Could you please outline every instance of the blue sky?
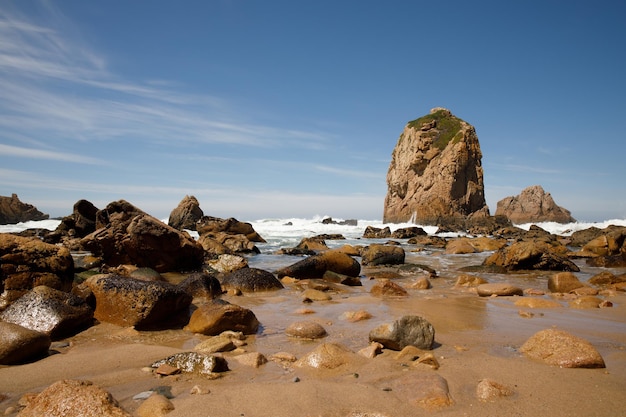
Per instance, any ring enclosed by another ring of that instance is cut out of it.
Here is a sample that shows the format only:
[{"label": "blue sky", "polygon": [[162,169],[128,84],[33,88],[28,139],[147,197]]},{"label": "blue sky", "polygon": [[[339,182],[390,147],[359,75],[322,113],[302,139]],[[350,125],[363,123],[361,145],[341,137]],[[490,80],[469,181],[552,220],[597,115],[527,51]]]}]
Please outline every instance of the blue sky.
[{"label": "blue sky", "polygon": [[109,202],[124,198],[157,217],[165,218],[185,195],[196,195],[206,215],[252,220],[270,217],[309,217],[326,214],[337,218],[381,219],[386,191],[386,175],[392,151],[406,123],[441,105],[476,127],[483,155],[485,193],[492,215],[500,199],[520,193],[527,186],[539,184],[579,220],[626,219],[626,164],[626,75],[626,5],[616,1],[467,2],[375,1],[119,1],[94,2],[77,0],[49,1],[20,0],[0,2],[0,195],[18,194],[20,199],[55,217],[70,214],[74,203],[83,197],[101,208]]}]

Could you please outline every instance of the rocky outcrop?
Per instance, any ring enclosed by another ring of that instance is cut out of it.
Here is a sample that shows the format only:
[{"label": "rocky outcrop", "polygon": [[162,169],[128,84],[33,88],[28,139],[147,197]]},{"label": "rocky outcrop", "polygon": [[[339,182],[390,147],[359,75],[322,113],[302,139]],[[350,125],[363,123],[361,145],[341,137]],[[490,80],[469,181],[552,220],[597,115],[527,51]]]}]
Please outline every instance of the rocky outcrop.
[{"label": "rocky outcrop", "polygon": [[12,302],[36,286],[43,285],[65,291],[70,291],[74,277],[74,265],[69,249],[42,242],[40,239],[23,237],[2,233],[0,237],[0,290],[2,294],[0,298],[0,308]]},{"label": "rocky outcrop", "polygon": [[197,242],[186,233],[175,229],[152,217],[126,201],[121,200],[111,203],[96,214],[96,230],[81,240],[81,248],[103,258],[104,262],[110,266],[116,266],[122,264],[130,264],[142,267],[150,267],[159,272],[197,270],[203,264],[204,250]]},{"label": "rocky outcrop", "polygon": [[174,210],[170,214],[168,221],[168,225],[176,229],[181,230],[186,229],[195,231],[197,222],[204,216],[204,214],[200,207],[198,200],[193,196],[185,196]]},{"label": "rocky outcrop", "polygon": [[557,205],[550,194],[545,192],[539,184],[525,188],[518,196],[512,196],[504,198],[497,203],[496,215],[506,216],[512,222],[518,224],[537,222],[547,222],[568,223],[577,221],[571,215],[569,211]]},{"label": "rocky outcrop", "polygon": [[12,197],[0,196],[0,224],[12,224],[21,222],[32,221],[45,220],[49,218],[49,215],[41,212],[35,207],[32,205],[21,202],[16,194],[12,194]]},{"label": "rocky outcrop", "polygon": [[74,204],[72,214],[63,218],[56,230],[57,232],[69,235],[74,237],[78,237],[82,238],[96,230],[96,217],[98,210],[98,208],[88,201],[83,199],[78,201]]},{"label": "rocky outcrop", "polygon": [[482,154],[474,127],[451,114],[449,110],[441,108],[433,108],[429,114],[408,123],[395,146],[387,175],[388,192],[385,201],[383,219],[383,223],[398,223],[412,221],[419,224],[430,225],[453,222],[471,217],[489,217],[489,211],[484,198],[483,171],[481,163]]}]

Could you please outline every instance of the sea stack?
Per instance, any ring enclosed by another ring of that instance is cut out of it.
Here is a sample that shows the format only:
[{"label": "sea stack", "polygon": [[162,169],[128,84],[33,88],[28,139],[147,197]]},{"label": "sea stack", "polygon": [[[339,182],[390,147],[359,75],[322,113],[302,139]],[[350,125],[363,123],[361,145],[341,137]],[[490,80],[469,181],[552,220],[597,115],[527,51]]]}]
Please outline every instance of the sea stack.
[{"label": "sea stack", "polygon": [[431,110],[430,114],[409,122],[405,127],[392,153],[392,158],[387,175],[388,192],[385,199],[383,219],[385,223],[412,222],[425,225],[439,225],[463,222],[469,218],[483,218],[489,216],[489,210],[486,204],[484,195],[483,172],[481,162],[482,154],[474,127],[453,115],[449,110],[439,107]]},{"label": "sea stack", "polygon": [[546,193],[540,185],[535,185],[526,188],[517,196],[509,196],[497,202],[496,216],[501,215],[505,216],[512,222],[518,224],[538,222],[554,222],[563,224],[577,221],[571,215],[570,211],[557,205],[553,199],[550,193]]}]

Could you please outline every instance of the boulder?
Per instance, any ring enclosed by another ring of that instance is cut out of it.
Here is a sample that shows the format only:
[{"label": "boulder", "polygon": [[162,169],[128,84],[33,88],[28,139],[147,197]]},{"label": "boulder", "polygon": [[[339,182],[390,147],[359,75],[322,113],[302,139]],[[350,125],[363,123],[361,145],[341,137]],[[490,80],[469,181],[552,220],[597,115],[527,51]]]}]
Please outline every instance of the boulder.
[{"label": "boulder", "polygon": [[210,376],[216,373],[225,372],[229,370],[227,361],[223,357],[214,355],[205,354],[198,352],[181,352],[155,362],[150,366],[153,368],[158,368],[164,365],[176,368],[181,372],[201,375],[204,376]]},{"label": "boulder", "polygon": [[523,290],[520,288],[514,285],[506,283],[485,283],[477,286],[477,294],[482,297],[497,296],[523,296]]},{"label": "boulder", "polygon": [[367,226],[363,234],[363,238],[370,239],[385,239],[391,237],[391,231],[389,227],[382,228],[378,228],[371,226]]},{"label": "boulder", "polygon": [[401,297],[408,296],[408,291],[398,284],[388,280],[382,280],[373,285],[370,291],[371,294],[375,296],[382,296]]},{"label": "boulder", "polygon": [[72,214],[63,218],[55,231],[56,234],[65,235],[78,238],[82,238],[95,231],[96,229],[96,216],[98,211],[97,207],[87,200],[81,199],[74,204]]},{"label": "boulder", "polygon": [[207,273],[192,273],[178,284],[178,288],[194,298],[200,297],[212,299],[214,298],[218,298],[223,292],[220,282],[215,276]]},{"label": "boulder", "polygon": [[576,289],[583,287],[584,285],[573,273],[569,272],[562,272],[553,275],[549,277],[548,282],[548,287],[551,292],[556,293],[568,293]]},{"label": "boulder", "polygon": [[579,268],[574,263],[558,252],[559,249],[543,241],[524,241],[520,242],[516,242],[499,250],[488,257],[483,262],[483,266],[497,266],[511,271],[516,270],[545,270],[578,272]]},{"label": "boulder", "polygon": [[333,250],[329,250],[320,254],[311,256],[297,262],[289,266],[279,269],[276,273],[279,279],[286,276],[299,279],[322,278],[326,271],[330,271],[353,277],[359,276],[361,267],[358,261],[343,252]]},{"label": "boulder", "polygon": [[51,343],[49,335],[41,332],[29,329],[13,323],[0,321],[0,365],[11,365],[23,363],[27,361],[40,358],[46,356]]},{"label": "boulder", "polygon": [[329,370],[335,369],[358,362],[364,359],[343,345],[334,343],[323,343],[294,363],[295,367],[308,367],[316,369]]},{"label": "boulder", "polygon": [[43,285],[60,290],[67,291],[71,289],[74,276],[74,264],[69,249],[45,243],[37,238],[16,236],[12,234],[0,233],[0,290],[2,294],[0,304],[8,304],[36,286]]},{"label": "boulder", "polygon": [[596,349],[587,341],[562,330],[552,329],[547,329],[538,332],[531,337],[521,346],[520,351],[530,358],[541,361],[553,366],[558,366],[564,368],[604,368],[605,364],[603,359]]},{"label": "boulder", "polygon": [[412,222],[425,225],[436,225],[444,221],[460,219],[466,219],[471,216],[488,217],[489,213],[484,196],[483,169],[481,163],[482,154],[474,127],[453,115],[449,110],[441,108],[433,108],[429,114],[407,123],[392,153],[392,158],[387,175],[387,193],[384,204],[383,223],[395,223]]},{"label": "boulder", "polygon": [[227,253],[223,253],[218,255],[217,259],[207,260],[206,263],[213,269],[219,272],[224,273],[228,273],[233,272],[240,269],[248,267],[248,263],[246,258],[240,255],[231,254]]},{"label": "boulder", "polygon": [[226,290],[238,290],[242,292],[248,292],[265,291],[278,290],[284,288],[283,284],[270,272],[256,268],[244,268],[223,275],[221,278],[221,285]]},{"label": "boulder", "polygon": [[296,247],[296,249],[316,251],[316,252],[323,251],[329,249],[325,242],[325,240],[321,237],[311,237],[309,238],[303,238]]},{"label": "boulder", "polygon": [[105,263],[111,266],[123,264],[132,264],[142,267],[151,267],[159,272],[176,271],[186,271],[199,269],[202,264],[204,256],[204,251],[200,245],[186,233],[177,230],[165,224],[159,220],[143,212],[124,200],[111,203],[104,209],[97,212],[96,223],[97,230],[81,240],[81,248],[102,257]]},{"label": "boulder", "polygon": [[24,409],[19,412],[18,417],[39,417],[43,416],[50,417],[131,417],[131,415],[122,409],[110,393],[88,381],[68,380],[61,380],[51,385],[39,394],[30,399]]},{"label": "boulder", "polygon": [[193,313],[185,329],[193,333],[198,333],[211,336],[219,335],[223,332],[228,330],[241,332],[245,334],[255,334],[259,327],[259,321],[251,310],[229,303],[223,300],[216,299],[209,303],[200,305]]},{"label": "boulder", "polygon": [[547,222],[568,223],[577,221],[571,215],[569,211],[557,205],[550,194],[545,192],[539,184],[525,188],[518,196],[512,196],[504,198],[497,203],[496,215],[506,216],[512,222],[518,224],[538,222]]},{"label": "boulder", "polygon": [[407,372],[400,376],[384,379],[378,384],[383,384],[384,389],[392,391],[399,399],[429,412],[436,412],[452,405],[453,401],[449,391],[449,387],[446,379],[436,373],[430,372],[426,373],[420,372]]},{"label": "boulder", "polygon": [[482,379],[478,384],[476,388],[476,397],[480,400],[484,402],[492,402],[499,398],[506,397],[513,395],[514,391],[509,387],[505,385],[490,379]]},{"label": "boulder", "polygon": [[95,317],[100,321],[112,323],[120,326],[129,327],[133,326],[139,329],[148,328],[162,328],[171,325],[171,321],[177,318],[186,319],[192,298],[183,288],[166,282],[137,280],[129,277],[123,277],[116,275],[96,275],[86,280],[85,285],[92,291],[96,301]]},{"label": "boulder", "polygon": [[327,331],[318,323],[311,321],[300,321],[292,323],[286,328],[285,333],[289,336],[297,338],[306,339],[319,339],[327,336]]},{"label": "boulder", "polygon": [[0,320],[16,324],[26,328],[44,333],[54,339],[58,339],[62,337],[75,334],[93,324],[93,310],[83,299],[75,295],[44,286],[38,286],[18,299],[0,314]]},{"label": "boulder", "polygon": [[234,218],[223,219],[215,217],[205,216],[199,220],[196,229],[200,236],[207,234],[214,234],[220,232],[231,235],[244,234],[249,241],[254,242],[264,243],[265,241],[254,229],[251,223],[241,222]]},{"label": "boulder", "polygon": [[195,231],[197,222],[204,216],[204,214],[200,207],[198,200],[193,196],[185,196],[178,205],[170,214],[168,221],[168,225],[178,230],[182,230],[186,229]]},{"label": "boulder", "polygon": [[398,246],[394,246],[377,244],[373,244],[363,249],[361,254],[362,258],[362,264],[367,266],[386,265],[392,265],[403,264],[405,259],[405,253],[404,249]]},{"label": "boulder", "polygon": [[400,228],[396,230],[391,234],[391,238],[396,239],[406,239],[413,238],[419,236],[426,236],[427,232],[420,227],[412,226],[414,227],[410,227]]},{"label": "boulder", "polygon": [[37,208],[32,205],[21,202],[16,193],[11,196],[12,197],[0,196],[0,224],[14,224],[22,222],[45,220],[49,218],[49,215],[40,212]]},{"label": "boulder", "polygon": [[369,338],[370,342],[376,342],[380,343],[387,348],[394,350],[401,350],[407,346],[414,346],[421,349],[430,350],[433,346],[435,334],[435,329],[427,320],[420,316],[407,315],[391,323],[384,324],[372,330],[369,334]]}]

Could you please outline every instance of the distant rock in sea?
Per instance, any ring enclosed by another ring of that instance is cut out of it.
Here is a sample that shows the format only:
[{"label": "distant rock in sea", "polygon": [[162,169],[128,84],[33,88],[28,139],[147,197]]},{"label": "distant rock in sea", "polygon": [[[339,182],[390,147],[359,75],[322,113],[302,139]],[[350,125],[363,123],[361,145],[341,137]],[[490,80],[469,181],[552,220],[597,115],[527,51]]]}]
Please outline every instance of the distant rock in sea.
[{"label": "distant rock in sea", "polygon": [[500,215],[505,216],[512,222],[518,224],[540,222],[570,223],[577,221],[571,215],[570,211],[557,205],[550,194],[545,192],[539,184],[525,188],[518,196],[509,196],[497,202],[496,216]]},{"label": "distant rock in sea", "polygon": [[18,199],[17,194],[12,194],[12,197],[0,196],[0,224],[13,224],[21,222],[32,221],[47,220],[50,216],[41,212],[33,205],[24,203]]},{"label": "distant rock in sea", "polygon": [[486,218],[490,214],[484,198],[483,169],[481,163],[482,154],[474,127],[453,115],[449,110],[442,108],[433,108],[429,114],[412,121],[406,125],[392,153],[392,158],[387,175],[388,192],[385,199],[383,223],[399,223],[412,221],[419,224],[432,225],[461,222],[469,217]]}]

